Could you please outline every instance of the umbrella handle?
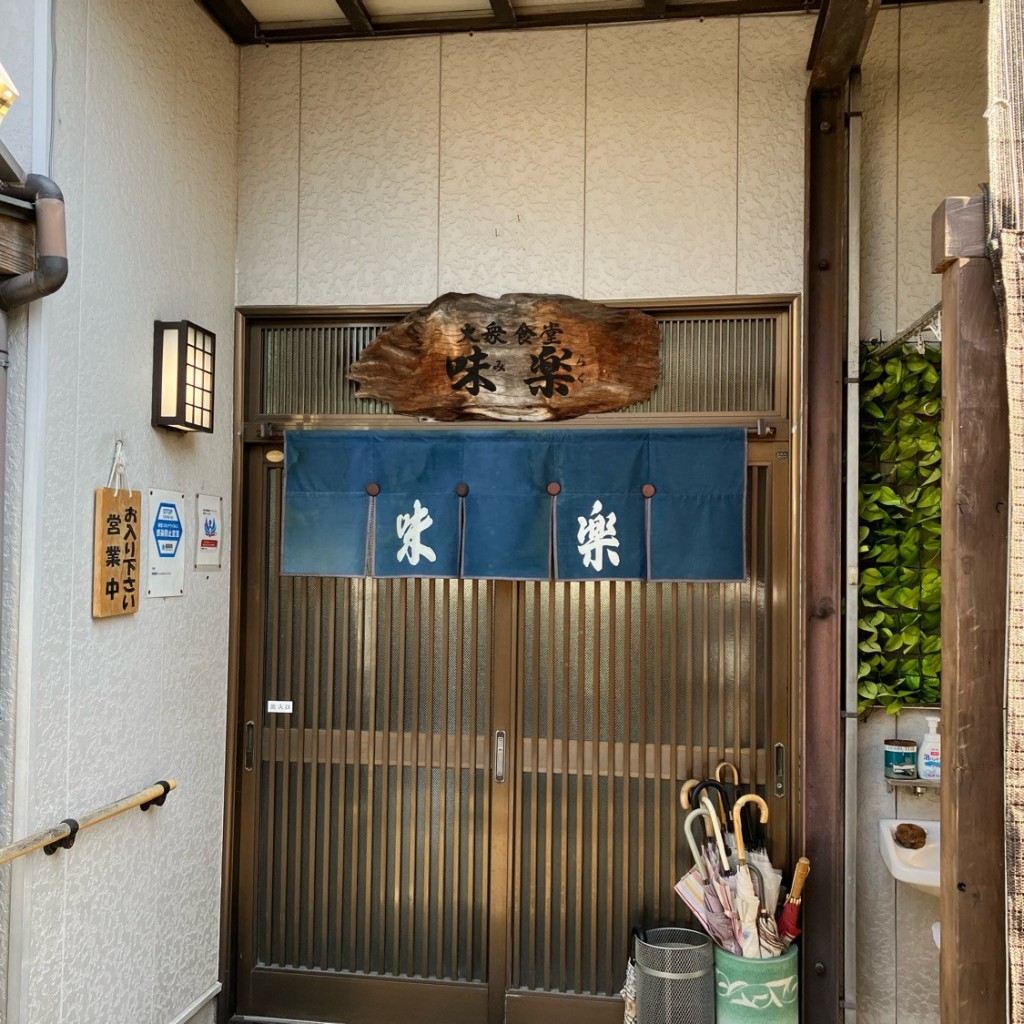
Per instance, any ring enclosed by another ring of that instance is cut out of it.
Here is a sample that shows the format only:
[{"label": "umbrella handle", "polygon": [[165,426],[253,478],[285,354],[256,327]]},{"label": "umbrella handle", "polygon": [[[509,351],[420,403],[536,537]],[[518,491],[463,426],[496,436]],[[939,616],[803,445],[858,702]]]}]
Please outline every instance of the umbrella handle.
[{"label": "umbrella handle", "polygon": [[[733,829],[737,844],[738,856],[745,861],[745,852],[743,846],[743,833],[742,810],[747,804],[756,803],[760,808],[760,820],[761,824],[767,823],[769,814],[768,806],[765,800],[757,794],[752,793],[741,796],[732,807]],[[751,836],[753,836],[753,829],[751,828]]]},{"label": "umbrella handle", "polygon": [[723,769],[730,769],[733,775],[732,784],[736,786],[740,785],[740,778],[737,766],[733,763],[724,759],[715,767],[715,779],[723,783],[722,774]]},{"label": "umbrella handle", "polygon": [[795,902],[801,898],[804,885],[810,870],[810,863],[808,858],[804,857],[800,857],[795,868],[793,880],[790,892],[787,898],[787,902],[791,901]]},{"label": "umbrella handle", "polygon": [[729,802],[728,794],[721,783],[715,780],[703,780],[692,790],[691,800],[695,805],[702,800],[706,789],[713,789],[720,795],[721,809],[715,813],[722,823],[727,822],[731,808]]},{"label": "umbrella handle", "polygon": [[760,820],[761,824],[767,823],[769,819],[769,810],[767,802],[760,795],[753,793],[742,795],[733,806],[732,812],[734,819],[734,824],[738,823],[738,816],[737,812],[744,806],[749,803],[757,803],[761,811]]},{"label": "umbrella handle", "polygon": [[629,961],[635,961],[635,942],[638,937],[642,943],[647,941],[647,934],[645,928],[640,925],[634,925],[631,930],[629,939],[628,954]]},{"label": "umbrella handle", "polygon": [[698,784],[698,779],[690,779],[682,784],[680,791],[680,803],[683,810],[688,812],[692,810],[690,795],[692,791]]},{"label": "umbrella handle", "polygon": [[722,864],[721,875],[727,876],[733,873],[729,865],[728,851],[727,851],[719,824],[718,816],[712,803],[709,797],[703,796],[701,800],[703,806],[706,810],[711,820]]},{"label": "umbrella handle", "polygon": [[697,868],[703,882],[708,882],[709,878],[703,866],[703,859],[693,835],[692,828],[693,821],[698,817],[703,816],[713,817],[703,808],[696,808],[688,814],[684,822],[684,831],[690,848],[694,863]]}]

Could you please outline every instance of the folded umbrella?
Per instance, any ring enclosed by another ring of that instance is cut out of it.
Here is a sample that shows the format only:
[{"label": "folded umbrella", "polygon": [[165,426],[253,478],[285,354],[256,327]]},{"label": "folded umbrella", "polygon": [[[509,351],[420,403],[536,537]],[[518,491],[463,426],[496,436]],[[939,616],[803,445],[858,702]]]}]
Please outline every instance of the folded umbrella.
[{"label": "folded umbrella", "polygon": [[748,868],[758,885],[758,890],[761,895],[757,924],[761,959],[767,959],[780,955],[784,950],[784,945],[779,933],[774,917],[768,914],[763,901],[765,881],[759,869],[752,864],[748,864]]},{"label": "folded umbrella", "polygon": [[727,916],[733,931],[733,947],[728,950],[738,954],[742,951],[735,937],[737,933],[737,919],[735,911],[736,873],[730,859],[730,854],[726,846],[715,809],[709,797],[703,796],[700,801],[710,820],[713,832],[713,841],[710,845],[706,859],[708,867],[710,883],[721,906],[723,914]]},{"label": "folded umbrella", "polygon": [[766,823],[768,816],[768,805],[760,796],[749,794],[740,798],[734,805],[732,809],[737,856],[736,910],[738,923],[737,938],[744,957],[758,959],[762,957],[758,923],[760,902],[746,858],[741,817],[743,806],[754,801],[761,806],[761,821]]},{"label": "folded umbrella", "polygon": [[694,859],[694,867],[675,885],[675,890],[711,938],[725,950],[738,954],[739,948],[735,940],[731,903],[728,908],[724,905],[717,885],[705,856],[699,848],[693,835],[692,826],[696,818],[703,816],[714,818],[713,813],[704,808],[697,808],[688,815],[684,823],[684,831]]},{"label": "folded umbrella", "polygon": [[706,902],[706,894],[709,878],[703,855],[694,838],[692,830],[692,821],[706,813],[703,809],[697,809],[688,815],[684,822],[684,832],[692,854],[693,866],[674,886],[675,892],[681,898],[700,925],[710,934],[711,930],[708,918],[708,910]]},{"label": "folded umbrella", "polygon": [[773,866],[767,852],[764,848],[748,848],[747,853],[748,864],[758,869],[764,880],[764,889],[761,894],[763,904],[767,912],[774,918],[777,911],[782,882],[782,871]]},{"label": "folded umbrella", "polygon": [[800,857],[794,872],[793,882],[788,896],[779,917],[778,924],[779,932],[785,948],[800,934],[799,921],[803,887],[810,869],[810,863],[807,857]]}]

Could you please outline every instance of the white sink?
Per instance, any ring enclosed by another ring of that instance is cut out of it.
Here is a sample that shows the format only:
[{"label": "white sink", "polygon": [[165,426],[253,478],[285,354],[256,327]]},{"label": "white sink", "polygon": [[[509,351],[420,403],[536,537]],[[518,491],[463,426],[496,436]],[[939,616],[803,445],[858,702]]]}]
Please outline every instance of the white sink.
[{"label": "white sink", "polygon": [[[883,859],[889,871],[895,879],[938,898],[940,879],[940,821],[928,821],[905,818],[880,819],[880,847]],[[926,843],[921,849],[913,850],[902,847],[895,842],[894,833],[897,826],[904,823],[919,825],[926,831]]]}]

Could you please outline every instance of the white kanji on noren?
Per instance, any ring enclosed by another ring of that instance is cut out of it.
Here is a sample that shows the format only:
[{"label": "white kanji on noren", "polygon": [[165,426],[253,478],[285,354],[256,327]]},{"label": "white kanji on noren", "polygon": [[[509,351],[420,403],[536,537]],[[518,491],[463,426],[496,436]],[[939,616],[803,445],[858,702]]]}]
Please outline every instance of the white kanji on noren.
[{"label": "white kanji on noren", "polygon": [[430,516],[428,508],[423,506],[417,498],[413,505],[413,511],[411,515],[399,514],[396,520],[397,535],[403,542],[397,556],[399,562],[406,558],[411,566],[417,565],[421,557],[431,562],[436,560],[435,551],[423,542],[422,535],[434,522]]},{"label": "white kanji on noren", "polygon": [[603,508],[602,504],[598,499],[594,503],[589,520],[578,515],[579,528],[577,533],[578,551],[583,557],[583,566],[592,568],[596,572],[602,572],[605,554],[611,566],[619,566],[620,559],[616,549],[620,545],[615,531],[616,515],[613,511],[606,516],[602,514]]}]

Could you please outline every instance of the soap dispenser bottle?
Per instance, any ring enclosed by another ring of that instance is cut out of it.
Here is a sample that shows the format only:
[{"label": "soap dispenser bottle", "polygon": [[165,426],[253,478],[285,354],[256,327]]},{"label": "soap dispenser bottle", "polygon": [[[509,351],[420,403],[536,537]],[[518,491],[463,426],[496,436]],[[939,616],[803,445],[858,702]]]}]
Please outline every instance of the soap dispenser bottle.
[{"label": "soap dispenser bottle", "polygon": [[941,741],[938,731],[940,716],[926,716],[928,729],[920,745],[918,755],[918,778],[937,780],[941,778]]}]

